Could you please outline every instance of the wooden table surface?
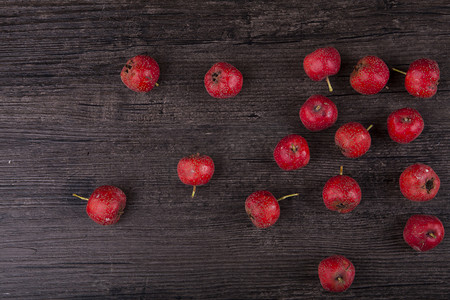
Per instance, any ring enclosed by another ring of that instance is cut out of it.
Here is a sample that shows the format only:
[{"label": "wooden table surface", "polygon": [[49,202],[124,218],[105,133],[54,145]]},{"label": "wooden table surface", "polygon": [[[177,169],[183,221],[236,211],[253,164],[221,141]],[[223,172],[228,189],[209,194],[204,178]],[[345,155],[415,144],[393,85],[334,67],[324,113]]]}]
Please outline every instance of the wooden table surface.
[{"label": "wooden table surface", "polygon": [[[311,299],[332,297],[359,299],[448,299],[450,292],[450,237],[428,253],[416,253],[402,239],[404,223],[414,213],[438,215],[450,233],[449,135],[450,7],[448,0],[426,1],[179,1],[109,1],[5,0],[0,3],[0,194],[0,299]],[[430,99],[417,99],[405,92],[403,75],[391,72],[388,88],[373,96],[358,95],[349,85],[349,75],[358,60],[368,54],[380,56],[389,66],[406,70],[411,62],[424,56],[438,61],[442,78],[436,95]],[[71,196],[72,192],[87,196],[98,186],[106,184],[115,185],[124,190],[128,198],[125,213],[116,225],[105,227],[95,224],[85,213],[85,202]],[[342,215],[325,209],[321,195],[326,180],[337,174],[340,165],[361,184],[363,201],[353,212]],[[441,188],[436,198],[426,203],[411,202],[401,195],[398,184],[399,175],[408,165],[418,162],[429,164],[441,178]],[[121,83],[120,72],[127,59],[143,52],[155,58],[161,67],[160,86],[145,95],[132,92]],[[250,193],[266,188],[276,196],[297,192],[302,196],[281,202],[281,217],[273,227],[261,231],[253,226],[244,211],[244,201]],[[221,101],[207,95],[202,78],[213,63],[227,60],[244,74],[244,88],[236,98]],[[331,254],[342,254],[353,261],[357,276],[349,291],[336,295],[322,290],[317,275],[318,262]],[[311,94],[324,94],[335,102],[340,112],[337,124],[323,132],[311,133],[301,125],[297,111]],[[342,57],[341,71],[331,79],[335,92],[329,93],[324,82],[313,82],[306,76],[301,64],[305,55],[323,46],[336,46]],[[347,159],[334,147],[334,133],[340,125],[352,121],[373,125],[371,150],[360,159]],[[197,189],[196,198],[190,199],[191,187],[181,184],[175,169],[180,158],[199,151],[213,157],[217,169],[210,183]],[[392,142],[387,133],[386,118],[394,110],[408,106],[418,109],[425,120],[425,128],[419,139],[405,146]],[[273,148],[282,137],[295,132],[308,139],[312,158],[306,167],[290,172],[280,170],[272,158]]]}]

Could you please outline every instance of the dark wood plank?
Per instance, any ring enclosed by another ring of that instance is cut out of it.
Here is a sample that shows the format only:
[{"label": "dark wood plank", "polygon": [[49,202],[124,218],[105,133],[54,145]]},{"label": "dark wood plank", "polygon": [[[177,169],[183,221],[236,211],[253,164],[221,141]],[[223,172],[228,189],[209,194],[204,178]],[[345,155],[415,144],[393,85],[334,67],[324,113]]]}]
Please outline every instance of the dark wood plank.
[{"label": "dark wood plank", "polygon": [[[2,1],[0,2],[0,195],[0,299],[91,299],[307,299],[331,297],[319,284],[316,267],[322,258],[337,252],[351,258],[357,269],[354,285],[339,298],[374,299],[447,299],[450,292],[450,256],[448,239],[429,253],[416,254],[402,239],[403,225],[413,213],[434,214],[450,225],[448,166],[450,122],[448,118],[450,7],[447,0],[425,1],[194,1],[70,1]],[[429,57],[439,62],[442,78],[437,95],[428,101],[412,98],[404,89],[402,75],[392,73],[388,89],[375,96],[360,96],[349,86],[349,74],[358,59],[370,53],[382,57],[388,65],[405,69],[416,58]],[[119,223],[110,227],[97,226],[85,215],[85,203],[71,197],[71,193],[89,195],[98,185],[113,184],[123,189],[129,198],[126,211]],[[360,183],[364,197],[359,207],[348,215],[338,215],[325,209],[320,194],[327,179],[337,173],[340,165]],[[412,203],[401,196],[397,179],[404,168],[417,161],[431,165],[443,181],[437,197],[428,203]],[[269,230],[256,230],[244,212],[244,200],[251,192],[266,188],[278,196],[297,191],[301,197],[281,202],[281,219]],[[121,84],[119,73],[127,59],[142,52],[153,56],[161,66],[160,86],[147,94],[134,94]],[[302,58],[315,48],[332,45],[342,53],[342,71],[332,79],[335,92],[328,94],[325,84],[309,81],[301,66]],[[213,63],[223,60],[234,64],[244,75],[244,88],[236,99],[214,100],[204,90],[203,76]],[[325,93],[338,105],[339,119],[334,127],[319,133],[310,133],[300,124],[298,109],[311,94]],[[373,124],[371,150],[361,159],[347,160],[332,146],[336,127],[350,121]],[[180,157],[197,152],[207,153],[215,160],[216,172],[210,184],[199,188],[195,199],[190,198],[190,188],[179,181],[175,168]],[[389,139],[385,123],[390,111],[407,106],[417,108],[427,123],[421,137],[409,145],[397,145]],[[272,151],[279,139],[290,133],[302,134],[308,141],[312,154],[309,166],[294,172],[282,172],[273,161]]]}]

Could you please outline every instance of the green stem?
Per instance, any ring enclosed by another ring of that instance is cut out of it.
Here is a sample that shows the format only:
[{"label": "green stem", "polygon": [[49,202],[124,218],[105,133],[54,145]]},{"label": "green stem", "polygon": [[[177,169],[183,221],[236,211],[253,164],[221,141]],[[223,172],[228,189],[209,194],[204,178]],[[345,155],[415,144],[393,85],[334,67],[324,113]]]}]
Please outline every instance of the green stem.
[{"label": "green stem", "polygon": [[296,196],[300,195],[298,194],[300,193],[297,193],[293,194],[287,195],[277,199],[277,201],[280,201],[285,199],[288,198]]},{"label": "green stem", "polygon": [[332,92],[333,92],[333,89],[330,82],[329,77],[326,77],[326,81],[328,85],[329,91]]},{"label": "green stem", "polygon": [[80,196],[76,194],[72,194],[72,196],[73,196],[86,201],[89,201],[89,198],[87,198]]},{"label": "green stem", "polygon": [[404,75],[408,74],[407,73],[398,69],[394,68],[391,69],[393,70]]}]

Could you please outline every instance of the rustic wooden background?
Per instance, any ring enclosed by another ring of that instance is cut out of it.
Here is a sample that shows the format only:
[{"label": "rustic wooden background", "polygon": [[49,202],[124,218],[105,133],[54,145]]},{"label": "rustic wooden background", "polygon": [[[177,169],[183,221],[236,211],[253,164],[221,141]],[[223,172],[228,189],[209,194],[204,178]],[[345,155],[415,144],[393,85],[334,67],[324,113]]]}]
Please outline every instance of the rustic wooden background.
[{"label": "rustic wooden background", "polygon": [[[349,290],[335,297],[363,299],[448,299],[450,292],[450,238],[428,253],[417,253],[404,242],[401,234],[406,220],[415,212],[438,215],[450,233],[449,135],[450,5],[447,0],[429,1],[288,1],[110,1],[2,0],[0,8],[0,299],[305,299],[324,298],[333,295],[321,289],[316,270],[321,259],[333,254],[344,254],[356,265],[356,279]],[[424,56],[439,62],[442,79],[436,96],[427,100],[415,99],[404,90],[402,75],[392,73],[387,89],[374,96],[361,96],[351,89],[348,76],[359,58],[371,54],[379,56],[390,66],[406,70],[411,62]],[[93,223],[84,212],[86,203],[71,196],[72,192],[87,196],[97,187],[106,184],[116,185],[126,192],[129,202],[120,222],[107,228]],[[397,179],[404,168],[417,161],[431,165],[443,181],[437,197],[428,203],[414,203],[401,196]],[[337,173],[340,165],[362,185],[363,201],[353,212],[342,216],[325,208],[320,195],[325,182]],[[147,94],[137,94],[127,89],[120,80],[120,69],[131,56],[146,53],[157,59],[161,69],[160,86]],[[252,226],[243,207],[248,194],[266,188],[278,197],[296,191],[302,196],[281,202],[281,218],[271,229],[259,230]],[[244,88],[236,98],[222,101],[211,98],[204,89],[203,76],[213,63],[227,60],[244,74]],[[297,112],[304,101],[315,92],[329,96],[339,108],[339,118],[334,127],[319,133],[308,132],[301,124]],[[350,121],[373,124],[371,150],[359,160],[345,159],[333,145],[334,134],[338,126]],[[325,83],[308,79],[301,66],[304,55],[328,44],[341,52],[342,66],[339,74],[331,78],[335,91],[329,94]],[[191,188],[180,183],[175,168],[180,157],[197,152],[208,154],[215,160],[216,172],[208,185],[199,188],[195,199],[190,198]],[[398,145],[388,138],[385,119],[392,111],[407,106],[418,109],[426,121],[422,135],[410,145]],[[307,167],[290,173],[278,168],[271,155],[278,140],[291,132],[303,135],[311,147],[311,161]]]}]

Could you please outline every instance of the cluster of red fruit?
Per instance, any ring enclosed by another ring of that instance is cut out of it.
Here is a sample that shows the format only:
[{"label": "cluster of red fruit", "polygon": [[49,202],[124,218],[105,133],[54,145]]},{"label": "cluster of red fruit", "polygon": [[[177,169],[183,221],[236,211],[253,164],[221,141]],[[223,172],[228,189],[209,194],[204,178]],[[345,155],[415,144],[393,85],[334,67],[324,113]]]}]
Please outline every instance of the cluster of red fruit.
[{"label": "cluster of red fruit", "polygon": [[[439,177],[429,166],[418,163],[407,167],[400,177],[400,190],[405,197],[413,201],[428,201],[435,197],[440,187]],[[87,214],[96,222],[103,225],[109,225],[117,222],[125,207],[126,199],[125,194],[118,188],[111,186],[103,186],[96,189],[89,199],[74,195],[88,201]],[[328,209],[342,213],[348,213],[357,207],[361,200],[361,190],[356,180],[343,174],[343,169],[341,165],[340,174],[329,179],[323,189],[323,202]],[[438,245],[444,237],[444,227],[437,217],[425,215],[414,215],[408,220],[403,233],[405,241],[414,249],[420,251],[427,251]],[[376,94],[384,88],[389,78],[389,69],[381,59],[375,56],[366,56],[357,63],[350,77],[350,84],[357,92],[367,95]],[[137,92],[147,92],[156,87],[160,72],[157,62],[149,56],[138,55],[128,61],[121,72],[122,81],[130,89]],[[204,78],[205,88],[212,97],[224,99],[236,96],[241,90],[243,83],[243,76],[237,68],[225,62],[220,62],[213,65]],[[435,61],[423,58],[413,62],[407,73],[393,69],[406,75],[405,86],[410,95],[427,99],[436,93],[439,76],[439,68]],[[320,262],[318,271],[321,284],[326,290],[337,292],[344,291],[352,284],[355,274],[355,268],[351,261],[340,255],[334,255]],[[274,225],[280,215],[279,201],[299,194],[292,194],[277,199],[268,191],[258,191],[251,194],[245,201],[245,209],[253,224],[259,228],[266,228]],[[320,95],[313,95],[302,106],[299,113],[301,121],[308,130],[319,131],[330,127],[337,121],[338,113],[336,105],[327,97]],[[304,167],[309,163],[310,154],[307,142],[303,137],[293,134],[282,138],[275,148],[273,155],[275,161],[281,169],[291,171]],[[417,110],[407,107],[394,112],[387,118],[388,135],[397,143],[410,143],[420,135],[424,127],[423,119]],[[365,154],[371,146],[370,125],[367,129],[359,123],[353,122],[342,125],[335,133],[335,143],[345,157],[356,158]],[[340,70],[341,58],[336,48],[328,47],[316,50],[305,57],[303,64],[306,74],[314,81],[326,80],[330,91],[333,91],[329,78]],[[211,157],[197,153],[183,158],[178,162],[177,170],[180,180],[185,184],[193,186],[192,197],[196,194],[196,187],[208,183],[212,177],[215,169],[214,163]]]}]

